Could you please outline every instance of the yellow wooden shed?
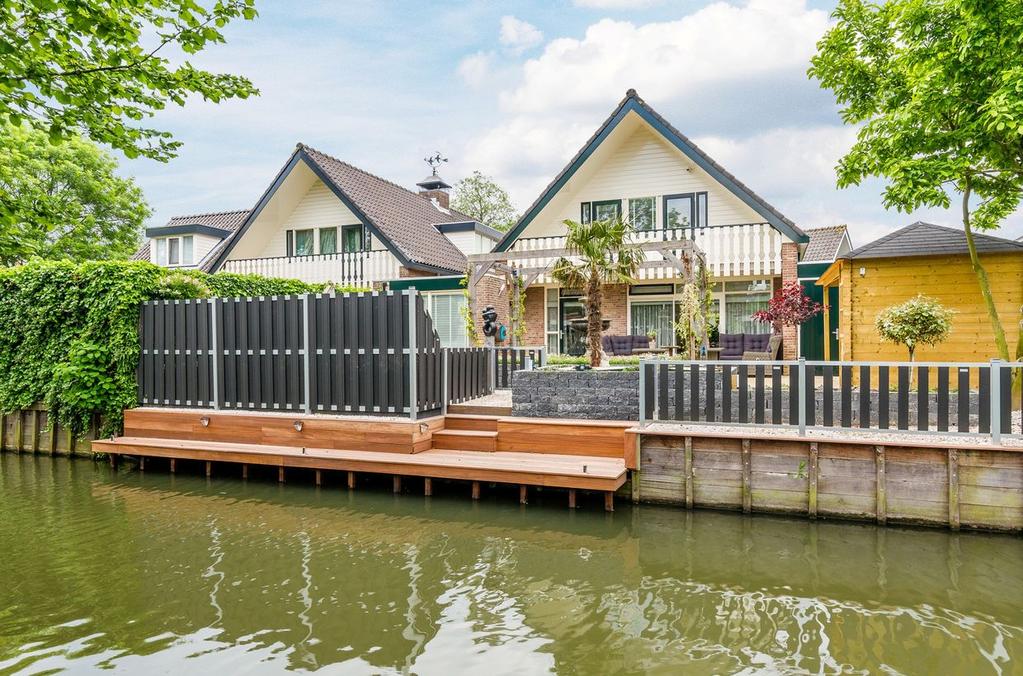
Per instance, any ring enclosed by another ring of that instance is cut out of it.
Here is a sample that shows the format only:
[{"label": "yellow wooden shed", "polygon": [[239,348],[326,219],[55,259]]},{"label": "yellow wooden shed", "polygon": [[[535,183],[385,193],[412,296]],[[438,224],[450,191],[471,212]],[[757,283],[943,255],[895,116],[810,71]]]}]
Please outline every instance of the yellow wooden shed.
[{"label": "yellow wooden shed", "polygon": [[[838,287],[838,307],[825,308],[824,331],[835,331],[838,338],[838,355],[827,340],[825,359],[860,361],[904,361],[908,357],[905,346],[882,342],[875,328],[875,316],[882,310],[921,294],[931,297],[956,312],[948,340],[936,346],[920,346],[915,353],[918,361],[982,362],[998,357],[991,325],[971,263],[963,229],[918,222],[840,256],[817,280],[817,284],[826,288]],[[999,315],[1012,353],[1019,335],[1023,294],[1023,243],[988,235],[975,234],[974,238],[981,262],[987,272]]]}]

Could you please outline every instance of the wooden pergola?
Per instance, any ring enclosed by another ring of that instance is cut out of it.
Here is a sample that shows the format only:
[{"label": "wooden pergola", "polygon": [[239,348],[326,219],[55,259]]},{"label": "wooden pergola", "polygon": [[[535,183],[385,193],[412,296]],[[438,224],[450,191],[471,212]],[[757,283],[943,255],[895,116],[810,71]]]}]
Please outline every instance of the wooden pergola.
[{"label": "wooden pergola", "polygon": [[[469,264],[467,285],[471,308],[476,307],[476,287],[488,274],[497,273],[502,276],[500,291],[503,292],[510,287],[514,290],[513,304],[517,305],[519,301],[518,295],[535,282],[537,278],[546,273],[559,258],[572,258],[578,255],[574,250],[564,247],[545,249],[517,250],[468,255]],[[698,271],[706,266],[706,255],[691,239],[646,241],[633,245],[648,256],[652,254],[659,255],[661,260],[647,260],[639,265],[639,271],[671,267],[676,274],[669,279],[678,279],[685,283],[696,281]],[[538,259],[546,262],[541,265],[527,267],[513,265],[518,261],[532,261]],[[514,318],[509,316],[509,332],[512,337],[512,344],[516,344]],[[516,278],[520,279],[521,283],[514,283]]]}]

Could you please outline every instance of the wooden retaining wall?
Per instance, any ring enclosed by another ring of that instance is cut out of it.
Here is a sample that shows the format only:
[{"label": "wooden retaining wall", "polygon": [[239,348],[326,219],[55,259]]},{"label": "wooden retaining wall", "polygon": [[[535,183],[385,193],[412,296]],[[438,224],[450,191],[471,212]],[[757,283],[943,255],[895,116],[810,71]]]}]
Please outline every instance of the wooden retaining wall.
[{"label": "wooden retaining wall", "polygon": [[690,433],[639,433],[639,469],[633,473],[632,489],[634,501],[759,512],[792,513],[816,517],[834,517],[876,521],[880,524],[902,523],[1017,531],[1023,530],[1023,451],[992,447],[938,447],[907,443],[879,445],[858,441],[813,441],[799,438],[706,436]]},{"label": "wooden retaining wall", "polygon": [[80,437],[74,436],[69,429],[55,421],[53,427],[50,426],[50,412],[42,405],[37,405],[28,409],[7,413],[0,413],[0,451],[32,452],[59,455],[92,454],[91,442],[96,439],[99,423],[98,418],[94,418],[87,433]]}]

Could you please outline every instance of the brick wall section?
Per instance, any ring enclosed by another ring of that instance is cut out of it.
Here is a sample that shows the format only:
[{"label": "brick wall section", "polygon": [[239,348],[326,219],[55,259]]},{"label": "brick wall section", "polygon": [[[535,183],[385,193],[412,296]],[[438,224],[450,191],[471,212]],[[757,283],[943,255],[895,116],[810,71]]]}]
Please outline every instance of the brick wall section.
[{"label": "brick wall section", "polygon": [[[781,251],[782,263],[782,284],[798,281],[797,267],[799,253],[797,244],[793,242],[783,242]],[[783,342],[782,347],[782,356],[786,361],[798,358],[797,341],[798,327],[782,327]]]},{"label": "brick wall section", "polygon": [[628,298],[628,285],[607,285],[603,289],[602,318],[610,320],[610,325],[604,335],[627,335],[629,331],[627,310]]},{"label": "brick wall section", "polygon": [[545,320],[545,288],[538,285],[525,289],[525,302],[524,323],[526,328],[522,343],[525,346],[541,346],[546,345]]},{"label": "brick wall section", "polygon": [[399,269],[399,278],[409,278],[432,277],[436,276],[436,273],[434,273],[418,270],[411,269],[401,266]]},{"label": "brick wall section", "polygon": [[487,305],[493,305],[498,314],[498,323],[508,325],[510,312],[510,302],[507,288],[501,292],[502,281],[499,277],[487,275],[477,283],[475,289],[474,305],[472,309],[474,321],[476,325],[478,339],[483,345],[484,337],[482,331],[483,322],[480,314]]}]

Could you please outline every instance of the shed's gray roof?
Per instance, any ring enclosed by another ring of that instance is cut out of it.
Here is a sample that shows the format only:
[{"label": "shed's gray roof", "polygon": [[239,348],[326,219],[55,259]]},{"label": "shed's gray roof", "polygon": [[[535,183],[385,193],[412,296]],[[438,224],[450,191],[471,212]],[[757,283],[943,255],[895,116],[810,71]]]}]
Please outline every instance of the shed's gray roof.
[{"label": "shed's gray roof", "polygon": [[[210,271],[214,262],[249,214],[249,210],[230,211],[172,217],[164,227],[190,225],[203,225],[223,230],[230,234],[216,244],[196,267],[206,272]],[[150,260],[150,240],[147,240],[133,256],[131,260]]]},{"label": "shed's gray roof", "polygon": [[807,229],[803,231],[809,236],[809,241],[800,262],[830,262],[836,259],[842,243],[846,236],[847,226],[843,225]]},{"label": "shed's gray roof", "polygon": [[[941,255],[957,255],[969,253],[964,230],[922,222],[916,222],[841,256],[845,259],[863,259]],[[1019,242],[974,232],[974,239],[977,251],[981,253],[1006,252],[1023,252],[1023,242]]]}]

